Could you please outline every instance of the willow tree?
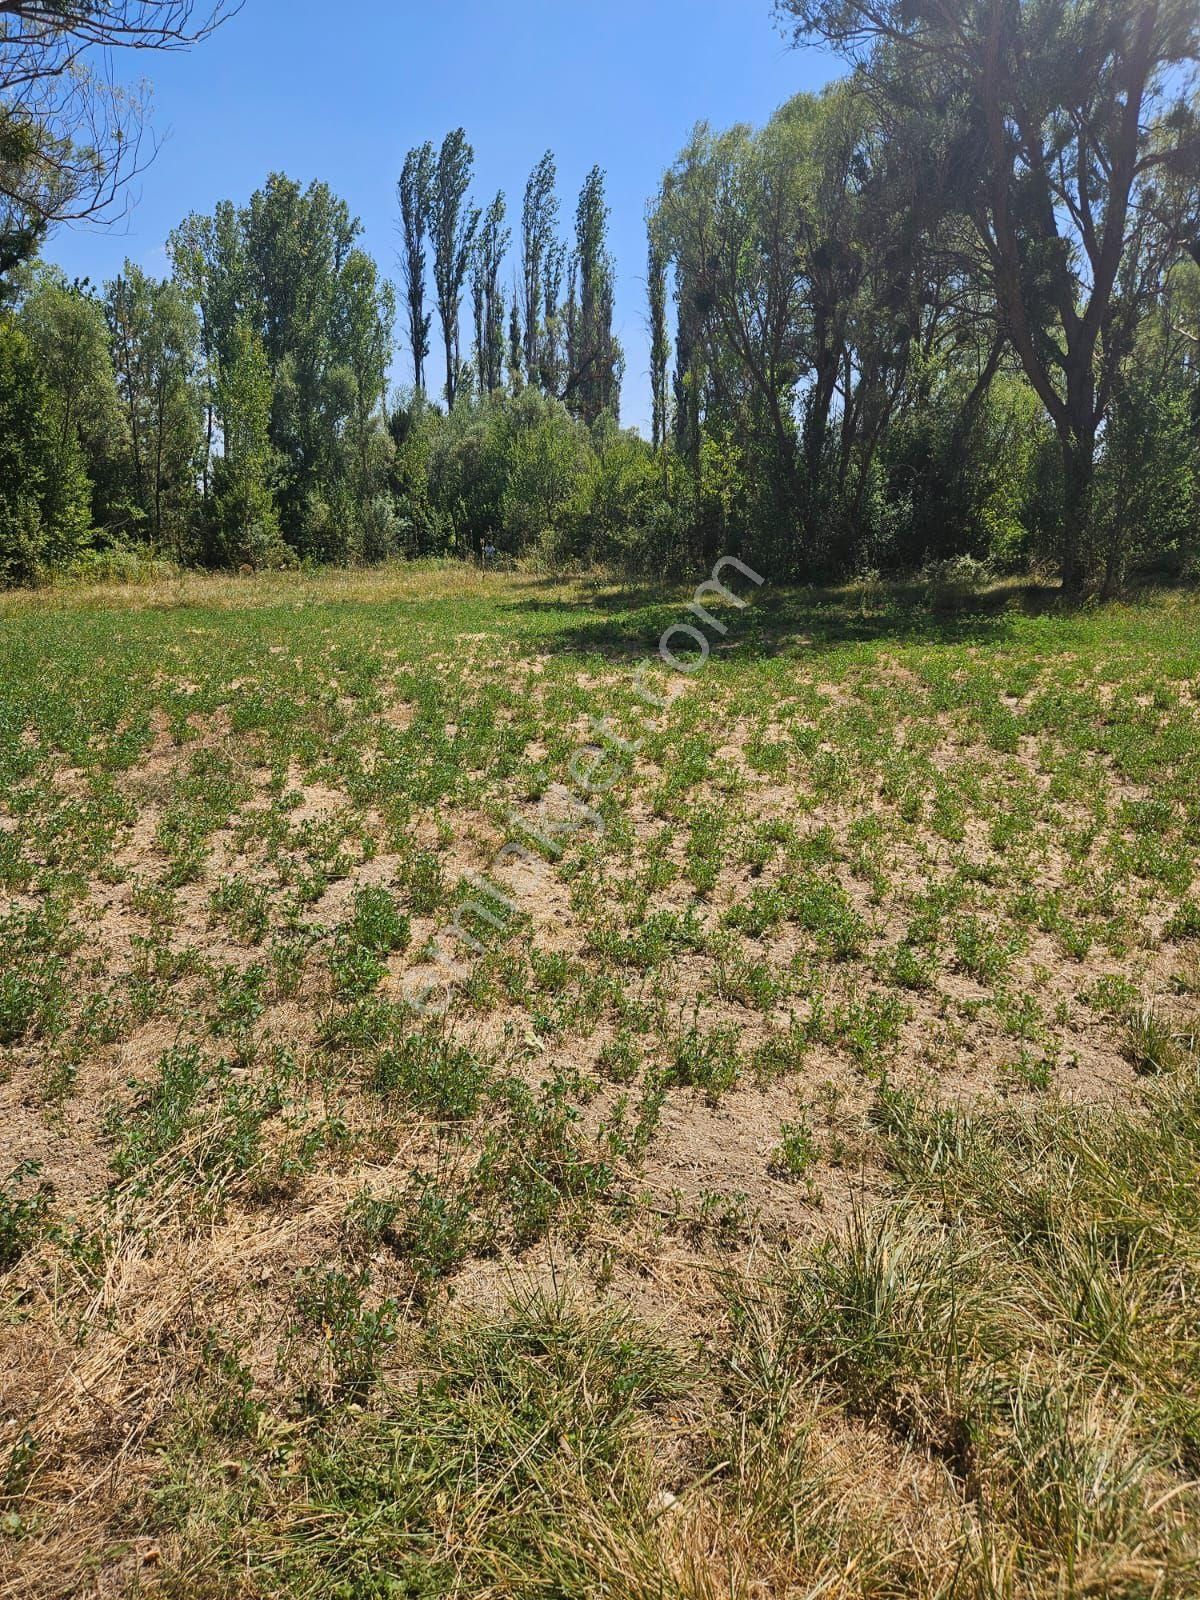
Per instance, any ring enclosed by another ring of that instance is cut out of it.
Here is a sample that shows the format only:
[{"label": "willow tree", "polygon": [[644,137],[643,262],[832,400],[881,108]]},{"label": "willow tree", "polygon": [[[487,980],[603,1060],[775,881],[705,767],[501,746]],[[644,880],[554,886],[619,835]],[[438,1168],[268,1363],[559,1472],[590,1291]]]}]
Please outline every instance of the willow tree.
[{"label": "willow tree", "polygon": [[1200,122],[1185,95],[1189,71],[1200,59],[1200,12],[1190,0],[808,0],[782,0],[779,9],[801,40],[819,38],[851,58],[891,134],[927,163],[926,183],[976,231],[982,280],[994,298],[1003,330],[1057,432],[1063,468],[1062,573],[1065,590],[1077,593],[1087,580],[1091,503],[1098,444],[1138,319],[1170,260],[1200,235],[1185,179],[1200,172]]}]

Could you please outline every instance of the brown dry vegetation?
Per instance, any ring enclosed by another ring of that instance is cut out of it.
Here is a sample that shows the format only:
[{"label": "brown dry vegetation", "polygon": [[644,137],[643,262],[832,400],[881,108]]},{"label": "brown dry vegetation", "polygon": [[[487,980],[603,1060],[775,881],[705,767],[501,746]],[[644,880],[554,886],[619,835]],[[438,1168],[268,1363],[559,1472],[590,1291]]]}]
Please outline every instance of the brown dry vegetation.
[{"label": "brown dry vegetation", "polygon": [[[941,619],[916,595],[763,593],[689,678],[653,659],[690,596],[406,568],[380,575],[170,580],[154,589],[54,594],[0,604],[0,1595],[243,1596],[960,1596],[1187,1595],[1200,1584],[1200,1331],[1198,1327],[1200,658],[1195,602],[1175,597],[1088,615],[1026,615],[1016,593]],[[413,1010],[423,984],[450,977],[445,1016]]]}]

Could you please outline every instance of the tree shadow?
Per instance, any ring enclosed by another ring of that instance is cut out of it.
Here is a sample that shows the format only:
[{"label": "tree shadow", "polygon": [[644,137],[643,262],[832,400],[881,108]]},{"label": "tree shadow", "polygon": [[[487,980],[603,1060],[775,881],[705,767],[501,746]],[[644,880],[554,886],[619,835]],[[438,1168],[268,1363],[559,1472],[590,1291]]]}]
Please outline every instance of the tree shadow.
[{"label": "tree shadow", "polygon": [[[782,587],[741,588],[752,603],[744,609],[703,596],[707,610],[729,630],[723,638],[710,623],[704,629],[715,654],[767,660],[801,653],[809,655],[857,645],[895,644],[962,645],[1000,644],[1010,637],[1017,617],[1051,614],[1065,609],[1059,590],[1030,585],[1004,584],[973,595],[932,599],[927,584],[898,582],[873,593],[847,588]],[[697,627],[702,620],[689,611],[695,589],[666,583],[598,585],[575,598],[564,597],[560,589],[545,596],[527,596],[504,603],[501,608],[519,627],[522,620],[535,621],[539,647],[550,654],[572,654],[622,661],[655,655],[662,637],[672,628]],[[682,659],[689,653],[689,638],[682,630],[669,642]]]}]

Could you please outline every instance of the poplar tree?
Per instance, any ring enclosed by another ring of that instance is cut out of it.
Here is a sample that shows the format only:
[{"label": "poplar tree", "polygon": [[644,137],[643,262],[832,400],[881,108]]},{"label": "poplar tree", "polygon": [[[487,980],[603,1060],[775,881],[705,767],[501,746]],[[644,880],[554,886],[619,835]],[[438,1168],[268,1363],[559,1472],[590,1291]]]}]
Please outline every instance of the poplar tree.
[{"label": "poplar tree", "polygon": [[650,344],[652,407],[652,440],[655,450],[665,449],[669,424],[669,377],[670,347],[667,314],[667,258],[651,227],[649,231],[648,262],[648,290],[650,321]]},{"label": "poplar tree", "polygon": [[608,208],[605,201],[604,174],[595,166],[584,181],[576,213],[576,243],[572,266],[572,287],[569,318],[568,373],[564,397],[572,411],[590,426],[606,413],[618,417],[623,356],[613,331],[613,262],[607,247]]},{"label": "poplar tree", "polygon": [[128,260],[120,276],[107,286],[105,309],[110,327],[118,392],[123,406],[131,439],[136,496],[156,544],[170,530],[178,552],[182,555],[182,514],[194,494],[195,468],[202,436],[195,379],[198,356],[199,327],[195,312],[175,282],[154,280]]},{"label": "poplar tree", "polygon": [[432,313],[425,310],[426,271],[427,264],[425,247],[437,164],[432,144],[428,141],[408,152],[397,188],[401,219],[402,240],[401,269],[414,374],[414,388],[418,394],[423,394],[425,385],[425,362],[429,354]]},{"label": "poplar tree", "polygon": [[272,488],[277,459],[271,443],[272,384],[269,362],[262,338],[246,319],[240,319],[231,332],[228,355],[218,373],[218,403],[222,419],[224,448],[214,465],[213,530],[216,536],[215,554],[226,561],[245,562],[256,567],[273,561],[280,548],[280,522]]},{"label": "poplar tree", "polygon": [[524,355],[523,332],[521,324],[521,301],[519,292],[514,290],[509,319],[508,351],[507,358],[509,386],[513,394],[520,393],[524,385]]},{"label": "poplar tree", "polygon": [[[533,170],[526,186],[522,218],[522,279],[524,298],[524,361],[527,381],[543,387],[543,334],[550,275],[558,222],[557,175],[554,154],[548,150]],[[561,284],[561,263],[557,279]],[[557,288],[553,298],[557,305]]]},{"label": "poplar tree", "polygon": [[484,215],[475,246],[472,271],[476,329],[476,361],[480,394],[493,394],[502,387],[505,358],[505,306],[499,283],[500,271],[511,240],[511,231],[505,227],[506,207],[505,195],[500,192]]},{"label": "poplar tree", "polygon": [[462,292],[472,257],[472,250],[481,214],[467,207],[466,200],[472,174],[474,153],[461,127],[447,135],[440,150],[435,171],[429,229],[434,251],[434,273],[439,317],[442,329],[446,371],[445,392],[448,406],[452,409],[458,396],[461,368],[460,316]]},{"label": "poplar tree", "polygon": [[563,280],[567,266],[567,249],[560,241],[552,241],[547,252],[543,268],[542,297],[542,326],[540,338],[537,380],[544,394],[561,397],[564,365],[563,343],[565,310],[560,304]]}]

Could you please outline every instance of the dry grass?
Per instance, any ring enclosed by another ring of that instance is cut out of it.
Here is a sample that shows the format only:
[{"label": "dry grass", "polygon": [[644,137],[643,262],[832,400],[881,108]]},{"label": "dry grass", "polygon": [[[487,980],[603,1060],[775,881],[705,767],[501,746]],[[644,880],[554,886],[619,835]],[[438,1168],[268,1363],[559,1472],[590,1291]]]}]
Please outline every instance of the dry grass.
[{"label": "dry grass", "polygon": [[[913,594],[762,595],[693,678],[638,667],[681,611],[680,596],[438,568],[236,579],[196,576],[0,599],[0,1102],[0,1595],[352,1596],[958,1597],[1188,1596],[1200,1582],[1198,1302],[1200,663],[1194,604],[1177,597],[1087,616],[1032,616],[999,591],[979,611],[938,618]],[[413,1013],[414,979],[453,973],[457,986],[444,1019]],[[580,812],[578,783],[604,749],[611,779]],[[478,873],[511,897],[480,918]]]}]

